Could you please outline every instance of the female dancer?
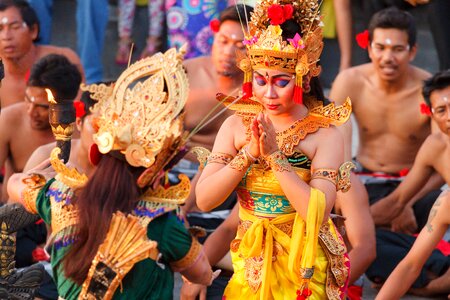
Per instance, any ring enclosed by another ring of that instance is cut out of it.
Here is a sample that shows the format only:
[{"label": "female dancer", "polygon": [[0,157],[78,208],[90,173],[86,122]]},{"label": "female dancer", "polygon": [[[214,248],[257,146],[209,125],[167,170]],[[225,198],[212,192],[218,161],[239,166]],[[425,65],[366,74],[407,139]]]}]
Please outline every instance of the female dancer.
[{"label": "female dancer", "polygon": [[[213,151],[209,156],[196,189],[198,207],[206,211],[216,207],[236,188],[239,198],[239,214],[240,222],[236,238],[231,244],[234,273],[225,291],[224,299],[339,299],[343,298],[348,276],[348,260],[345,255],[346,249],[330,218],[330,213],[336,197],[336,190],[348,188],[349,164],[343,165],[343,140],[337,129],[331,124],[340,124],[348,119],[351,109],[349,102],[337,109],[331,104],[325,107],[317,102],[324,99],[316,77],[321,70],[316,64],[323,46],[317,2],[312,0],[305,1],[263,0],[255,8],[246,37],[248,56],[241,59],[240,66],[245,73],[243,98],[234,103],[232,98],[226,101],[236,113],[225,121],[217,136]],[[303,103],[303,90],[308,96]]]},{"label": "female dancer", "polygon": [[179,271],[190,280],[209,284],[215,276],[202,252],[201,246],[186,230],[172,212],[189,193],[189,180],[185,177],[178,186],[164,188],[159,185],[161,177],[173,164],[184,145],[184,133],[180,116],[187,96],[187,79],[181,63],[182,57],[172,49],[165,53],[142,60],[128,68],[121,76],[113,87],[103,85],[91,87],[92,97],[98,100],[93,112],[94,143],[90,150],[90,161],[97,166],[89,179],[83,174],[62,164],[57,158],[58,148],[52,152],[51,163],[57,173],[56,177],[47,181],[42,170],[36,169],[34,174],[17,174],[8,186],[13,199],[20,201],[31,212],[38,213],[52,229],[51,243],[51,262],[59,295],[65,299],[165,299],[172,299],[173,281],[172,270]]}]

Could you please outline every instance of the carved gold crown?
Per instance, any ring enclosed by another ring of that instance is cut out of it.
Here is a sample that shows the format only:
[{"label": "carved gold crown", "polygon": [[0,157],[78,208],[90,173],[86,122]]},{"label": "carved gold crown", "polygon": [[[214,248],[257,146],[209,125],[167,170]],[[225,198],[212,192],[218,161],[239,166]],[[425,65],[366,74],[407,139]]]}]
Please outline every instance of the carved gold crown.
[{"label": "carved gold crown", "polygon": [[[92,93],[92,97],[98,101],[92,110],[95,116],[94,125],[98,129],[94,136],[94,141],[98,146],[100,152],[104,154],[114,151],[121,152],[129,164],[136,167],[143,167],[152,172],[146,174],[147,182],[139,182],[139,186],[145,186],[165,165],[174,152],[184,145],[183,138],[184,134],[182,113],[188,94],[188,78],[181,63],[186,49],[182,47],[178,52],[173,48],[164,53],[157,53],[151,57],[140,60],[127,68],[118,79],[114,86],[96,85],[84,86],[83,89]],[[166,149],[172,150],[168,153]]]},{"label": "carved gold crown", "polygon": [[[245,43],[248,51],[248,56],[240,61],[239,66],[245,73],[250,67],[254,70],[262,68],[270,68],[284,72],[295,73],[305,76],[308,72],[313,76],[318,76],[320,72],[320,66],[317,65],[321,52],[323,48],[321,23],[319,13],[319,5],[316,0],[261,0],[256,6],[251,18],[246,35]],[[280,25],[290,19],[291,19],[301,27],[301,31],[292,39],[285,41],[282,38],[282,30]]]}]

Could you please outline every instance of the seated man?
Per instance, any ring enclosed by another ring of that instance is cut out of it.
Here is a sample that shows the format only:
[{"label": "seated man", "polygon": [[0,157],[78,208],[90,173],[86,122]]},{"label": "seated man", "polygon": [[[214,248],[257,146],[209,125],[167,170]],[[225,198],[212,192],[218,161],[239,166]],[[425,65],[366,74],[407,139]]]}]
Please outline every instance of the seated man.
[{"label": "seated man", "polygon": [[[440,131],[429,136],[422,145],[416,157],[413,167],[402,183],[390,194],[375,204],[377,210],[384,211],[383,217],[379,217],[380,223],[388,223],[395,217],[401,213],[415,195],[431,176],[435,172],[439,173],[449,185],[450,183],[450,69],[436,74],[424,84],[423,93],[427,106],[431,112],[432,118],[438,126]],[[412,284],[416,288],[425,288],[421,291],[431,294],[450,293],[450,257],[438,251],[432,252],[438,241],[444,234],[450,222],[448,215],[448,208],[450,204],[449,192],[442,195],[436,202],[431,211],[428,222],[408,255],[395,270],[380,299],[391,299],[398,298],[409,289]],[[389,232],[380,231],[376,234],[380,242],[377,246],[378,257],[367,273],[369,277],[380,282],[385,280],[384,274],[389,274],[393,269],[408,252],[415,240],[413,237],[405,236]],[[446,286],[441,284],[445,280],[447,289],[441,289]]]},{"label": "seated man", "polygon": [[[380,199],[390,194],[400,183],[408,169],[413,165],[414,159],[421,145],[430,133],[431,127],[430,117],[420,114],[419,105],[424,101],[421,92],[422,82],[430,77],[429,73],[410,64],[414,58],[417,50],[416,43],[416,29],[412,15],[394,8],[389,8],[380,11],[372,17],[369,28],[369,40],[368,51],[372,62],[345,70],[338,75],[331,89],[330,98],[339,104],[343,102],[347,96],[351,98],[359,135],[359,145],[356,159],[359,164],[359,176],[364,182],[368,192],[371,206]],[[439,176],[434,176],[413,199],[399,216],[389,224],[395,230],[413,233],[425,225],[429,211],[440,192],[438,189],[443,183]],[[351,158],[351,123],[343,127],[347,144],[346,159]],[[384,225],[378,219],[386,211],[377,211],[371,207],[371,212],[377,226]],[[350,193],[342,196],[348,198],[347,201],[352,201]]]}]

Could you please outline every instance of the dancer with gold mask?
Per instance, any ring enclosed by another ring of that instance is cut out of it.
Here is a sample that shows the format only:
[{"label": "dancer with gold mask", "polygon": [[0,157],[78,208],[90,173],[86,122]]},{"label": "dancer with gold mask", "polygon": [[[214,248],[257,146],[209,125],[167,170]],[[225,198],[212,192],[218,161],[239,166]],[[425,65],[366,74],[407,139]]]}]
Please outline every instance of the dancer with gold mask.
[{"label": "dancer with gold mask", "polygon": [[124,71],[114,86],[94,85],[86,88],[98,102],[93,109],[94,144],[90,149],[90,161],[97,166],[89,178],[64,164],[58,159],[59,147],[53,150],[50,161],[57,174],[54,178],[44,178],[42,169],[35,169],[33,174],[16,174],[7,186],[14,200],[20,201],[29,212],[39,214],[52,229],[51,243],[51,262],[59,295],[64,299],[148,299],[173,299],[173,271],[178,271],[191,281],[209,284],[218,274],[213,273],[200,245],[173,213],[189,194],[189,179],[185,176],[178,185],[170,187],[159,185],[165,174],[185,153],[187,132],[183,129],[183,110],[188,94],[187,77],[182,65],[183,50],[170,49],[164,54],[159,53],[137,62]]},{"label": "dancer with gold mask", "polygon": [[312,0],[261,0],[254,9],[246,36],[247,55],[240,58],[239,67],[245,72],[242,96],[238,98],[217,96],[236,113],[224,122],[217,136],[213,150],[207,157],[205,153],[199,158],[205,160],[205,166],[196,188],[197,204],[200,209],[207,211],[219,205],[235,189],[238,194],[240,220],[237,235],[230,245],[234,270],[234,274],[225,290],[224,299],[343,299],[346,288],[349,264],[344,244],[330,217],[338,190],[348,191],[351,163],[343,164],[344,150],[343,139],[334,125],[339,125],[347,121],[351,112],[350,100],[338,108],[331,104],[323,106],[324,97],[317,78],[320,72],[318,61],[323,45],[317,2]]}]

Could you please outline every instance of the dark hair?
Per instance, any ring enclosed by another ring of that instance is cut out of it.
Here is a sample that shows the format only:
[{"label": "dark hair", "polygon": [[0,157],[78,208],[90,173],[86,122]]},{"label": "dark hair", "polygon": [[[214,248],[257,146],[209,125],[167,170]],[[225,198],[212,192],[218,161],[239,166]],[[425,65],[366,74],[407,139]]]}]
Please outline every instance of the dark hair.
[{"label": "dark hair", "polygon": [[398,29],[406,32],[408,36],[408,43],[410,47],[415,46],[416,42],[417,31],[415,22],[413,17],[410,13],[401,10],[395,7],[390,7],[379,11],[373,15],[370,21],[368,30],[369,34],[369,41],[372,42],[373,38],[374,30],[378,28],[391,29]]},{"label": "dark hair", "polygon": [[23,0],[0,0],[0,11],[4,11],[10,7],[14,7],[18,9],[20,13],[23,20],[30,29],[36,26],[36,27],[38,31],[38,37],[33,41],[38,41],[39,39],[39,33],[40,29],[39,20],[34,9],[33,9],[27,1]]},{"label": "dark hair", "polygon": [[36,87],[49,88],[52,92],[55,98],[58,99],[71,100],[75,98],[78,92],[81,81],[81,74],[77,67],[73,64],[64,56],[56,54],[51,54],[42,58],[34,64],[31,70],[28,85]]},{"label": "dark hair", "polygon": [[287,41],[287,39],[291,39],[294,38],[295,34],[298,33],[300,34],[301,32],[301,28],[299,24],[295,21],[292,19],[290,19],[281,24],[280,26],[282,30],[282,34],[281,35],[284,41]]},{"label": "dark hair", "polygon": [[222,11],[220,15],[219,20],[221,24],[226,21],[232,21],[240,23],[242,21],[243,25],[246,25],[250,20],[250,15],[253,11],[253,7],[246,5],[242,4],[238,4],[238,5],[229,6]]},{"label": "dark hair", "polygon": [[430,78],[424,81],[424,85],[422,91],[423,96],[427,105],[431,108],[431,102],[430,97],[433,91],[438,90],[444,89],[450,86],[450,69],[436,73]]},{"label": "dark hair", "polygon": [[87,276],[88,271],[100,245],[106,236],[113,213],[119,211],[130,214],[143,191],[137,185],[137,178],[143,172],[143,168],[136,168],[129,165],[126,161],[107,154],[102,157],[96,169],[87,183],[81,190],[75,191],[73,202],[76,206],[79,213],[79,221],[76,227],[76,238],[74,242],[63,259],[65,275],[81,286]]}]

